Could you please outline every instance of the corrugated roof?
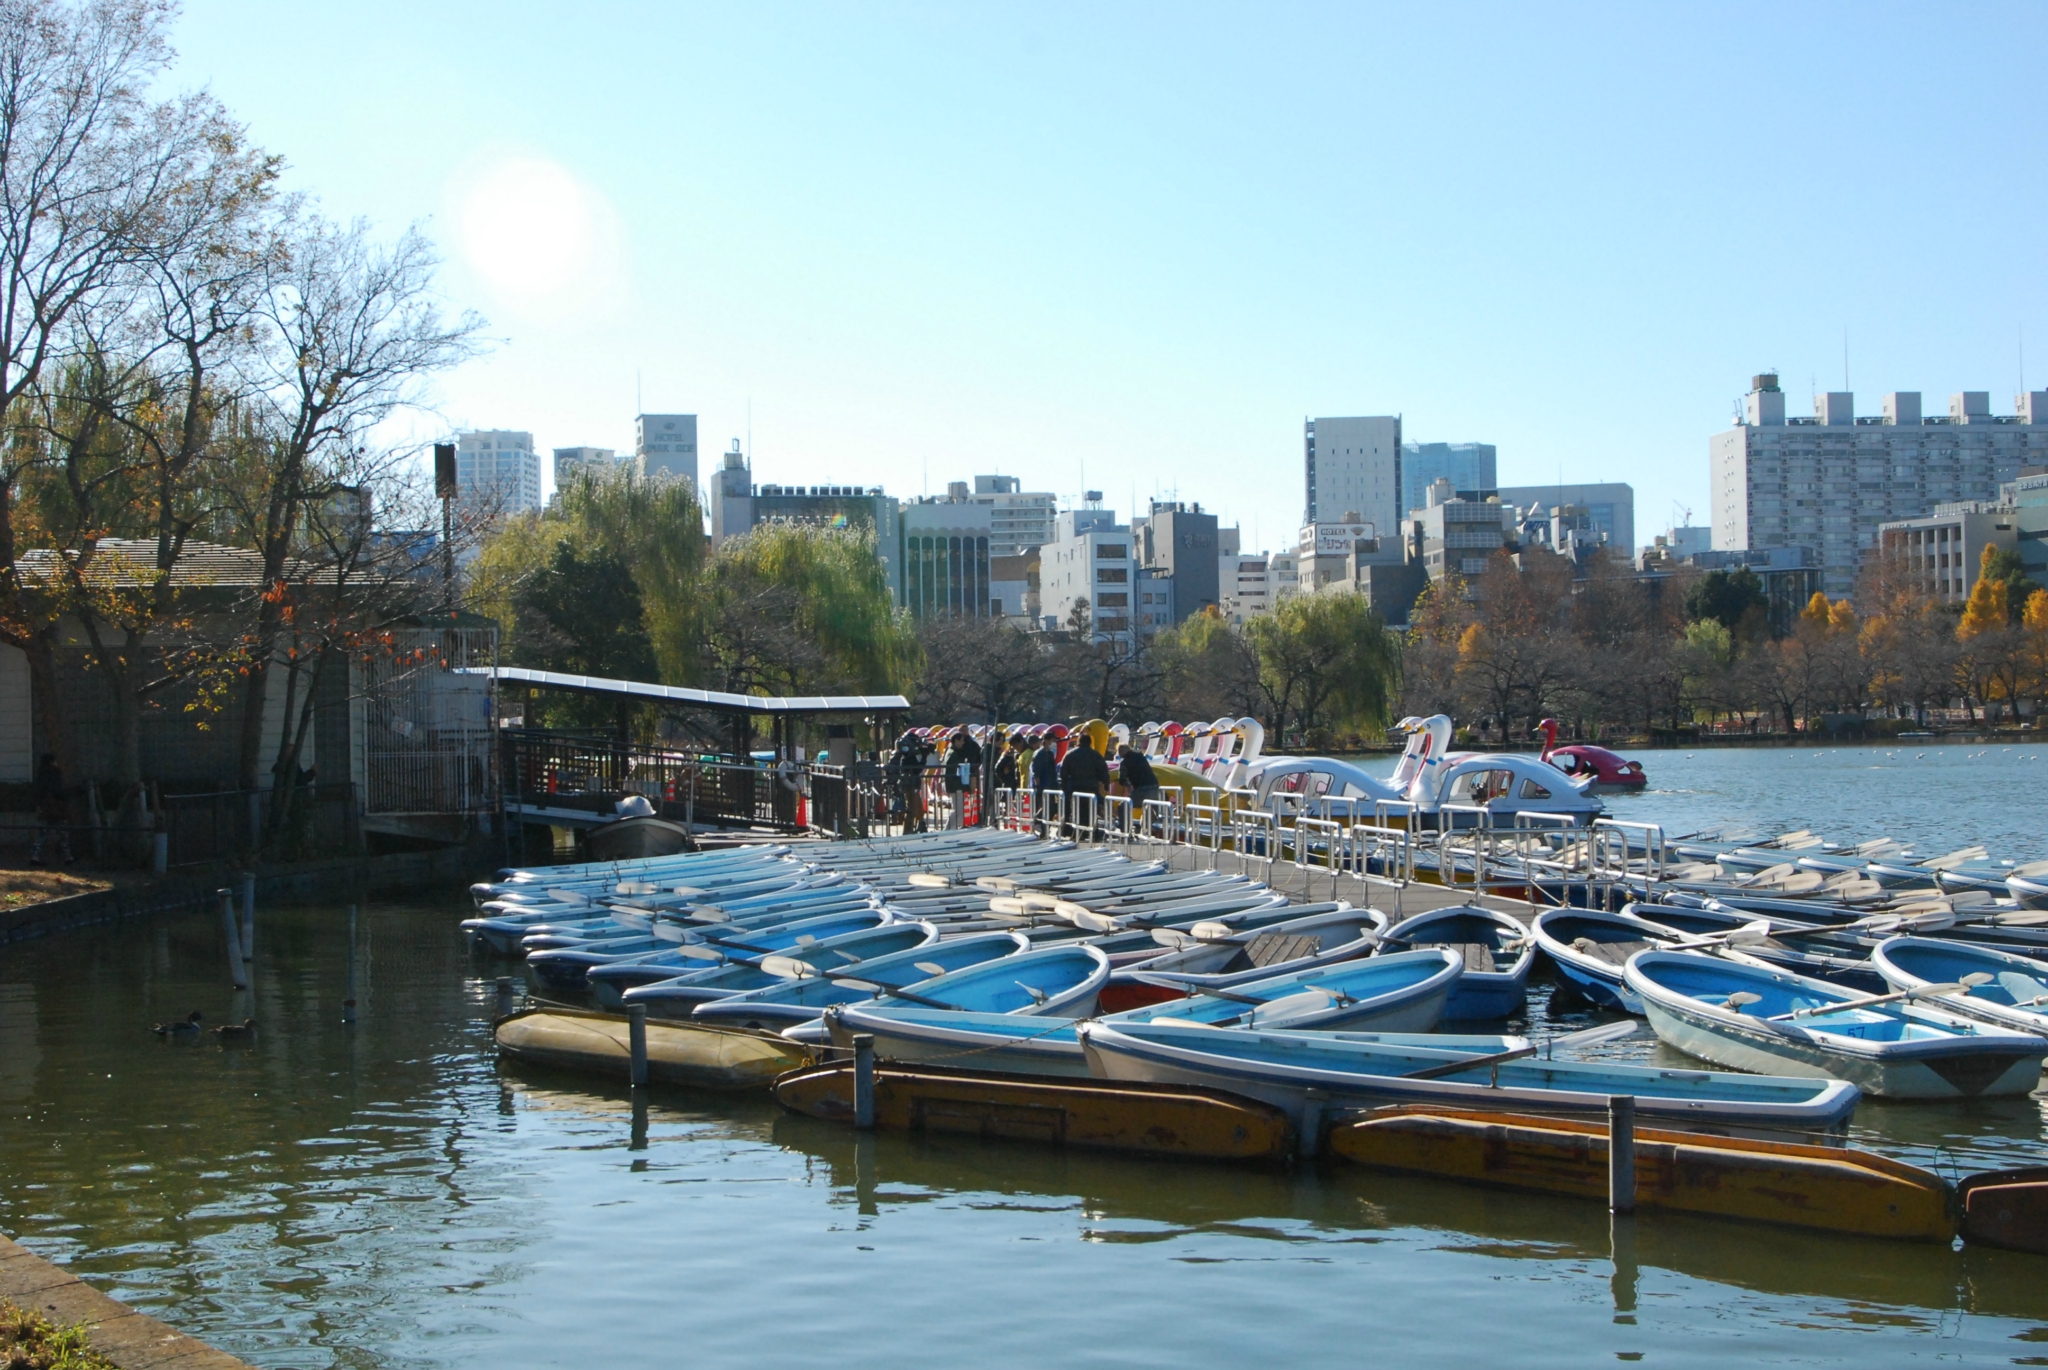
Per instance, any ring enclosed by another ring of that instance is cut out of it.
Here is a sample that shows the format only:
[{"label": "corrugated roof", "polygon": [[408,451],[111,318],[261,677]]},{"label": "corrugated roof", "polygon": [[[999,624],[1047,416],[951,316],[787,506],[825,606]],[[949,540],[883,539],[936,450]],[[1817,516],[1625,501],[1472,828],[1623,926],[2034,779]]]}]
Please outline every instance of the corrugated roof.
[{"label": "corrugated roof", "polygon": [[712,709],[725,712],[769,715],[880,712],[908,710],[910,702],[902,695],[782,697],[756,696],[514,667],[458,667],[463,674],[494,675],[501,681],[599,695],[629,697]]},{"label": "corrugated roof", "polygon": [[[262,556],[251,550],[188,539],[170,573],[171,585],[182,587],[221,587],[254,588],[264,584]],[[157,545],[155,539],[106,539],[96,542],[87,573],[97,578],[112,576],[135,584],[154,580]],[[56,554],[52,549],[34,549],[18,555],[16,565],[24,579],[41,580],[57,573]],[[299,568],[288,568],[288,575]]]}]

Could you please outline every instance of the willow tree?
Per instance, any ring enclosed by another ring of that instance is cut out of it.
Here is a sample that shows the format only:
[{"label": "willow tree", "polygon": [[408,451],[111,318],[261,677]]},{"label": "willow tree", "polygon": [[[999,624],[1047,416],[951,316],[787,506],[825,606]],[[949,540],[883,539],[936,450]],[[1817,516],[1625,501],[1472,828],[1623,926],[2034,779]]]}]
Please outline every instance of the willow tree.
[{"label": "willow tree", "polygon": [[1327,733],[1343,727],[1366,732],[1383,730],[1400,677],[1400,655],[1379,614],[1358,594],[1320,593],[1289,598],[1271,613],[1252,619],[1249,632],[1259,660],[1260,680],[1275,731],[1284,739],[1290,728],[1305,733]]},{"label": "willow tree", "polygon": [[795,524],[764,524],[726,543],[704,568],[697,612],[702,635],[700,681],[722,690],[763,694],[890,693],[908,689],[916,678],[922,654],[910,617],[898,610],[871,532],[860,529],[832,530]]},{"label": "willow tree", "polygon": [[[585,471],[568,480],[547,510],[512,518],[486,544],[469,572],[473,605],[499,622],[506,660],[519,665],[607,677],[656,680],[671,684],[695,684],[699,666],[699,583],[703,561],[702,514],[689,484],[670,480],[638,481],[625,475]],[[566,706],[561,722],[591,723],[590,710]]]}]

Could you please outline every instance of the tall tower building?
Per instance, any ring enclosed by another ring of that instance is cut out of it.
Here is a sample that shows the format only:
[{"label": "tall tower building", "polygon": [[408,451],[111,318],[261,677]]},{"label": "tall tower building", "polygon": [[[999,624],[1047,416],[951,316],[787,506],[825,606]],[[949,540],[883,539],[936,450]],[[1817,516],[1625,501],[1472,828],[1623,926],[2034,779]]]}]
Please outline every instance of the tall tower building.
[{"label": "tall tower building", "polygon": [[1401,516],[1401,421],[1398,416],[1312,418],[1305,422],[1306,523],[1347,521],[1359,517],[1381,528],[1395,528]]},{"label": "tall tower building", "polygon": [[541,467],[530,432],[503,430],[481,430],[457,434],[456,470],[459,499],[470,508],[496,515],[510,515],[538,510],[541,506]]},{"label": "tall tower building", "polygon": [[635,472],[642,480],[664,475],[688,481],[694,490],[698,487],[697,440],[697,416],[693,414],[641,414],[636,417]]}]

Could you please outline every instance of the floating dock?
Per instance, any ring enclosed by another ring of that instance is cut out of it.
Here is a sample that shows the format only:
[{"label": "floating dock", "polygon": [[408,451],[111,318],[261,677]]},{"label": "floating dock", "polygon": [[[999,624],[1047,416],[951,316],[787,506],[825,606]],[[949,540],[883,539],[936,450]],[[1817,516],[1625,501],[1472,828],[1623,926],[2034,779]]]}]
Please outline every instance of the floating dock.
[{"label": "floating dock", "polygon": [[[1111,1150],[1144,1155],[1223,1160],[1284,1160],[1293,1154],[1293,1132],[1286,1114],[1277,1108],[1221,1091],[1087,1079],[978,1074],[928,1066],[900,1066],[878,1061],[874,1070],[874,1126],[883,1129],[955,1134]],[[854,1121],[855,1068],[850,1063],[799,1070],[775,1082],[776,1100],[796,1112],[841,1123]]]},{"label": "floating dock", "polygon": [[[786,1071],[809,1065],[814,1060],[808,1048],[771,1033],[652,1020],[645,1025],[647,1074],[649,1082],[729,1090],[765,1088]],[[551,1006],[516,1013],[497,1022],[494,1034],[501,1053],[515,1060],[546,1067],[631,1078],[630,1020],[627,1016]]]},{"label": "floating dock", "polygon": [[[1958,1234],[1957,1207],[1948,1185],[1932,1172],[1860,1150],[1772,1142],[1640,1127],[1635,1133],[1635,1201],[1638,1208],[1689,1212],[1872,1237],[1949,1242]],[[1466,1111],[1413,1104],[1376,1111],[1332,1127],[1327,1149],[1346,1160],[1380,1169],[1600,1200],[1609,1198],[1608,1135],[1604,1122]]]}]

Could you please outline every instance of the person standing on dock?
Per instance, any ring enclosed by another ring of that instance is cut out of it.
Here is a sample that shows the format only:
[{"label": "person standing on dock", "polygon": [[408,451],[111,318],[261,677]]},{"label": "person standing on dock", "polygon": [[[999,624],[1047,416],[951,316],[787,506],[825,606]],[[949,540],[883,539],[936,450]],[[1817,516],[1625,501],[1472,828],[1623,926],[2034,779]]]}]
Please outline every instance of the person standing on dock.
[{"label": "person standing on dock", "polygon": [[71,847],[68,830],[71,820],[70,804],[62,773],[54,753],[46,752],[40,758],[34,782],[34,795],[39,823],[30,854],[31,864],[43,865],[46,844],[53,838],[65,864],[73,864],[76,859]]},{"label": "person standing on dock", "polygon": [[1032,816],[1035,822],[1043,817],[1047,795],[1060,787],[1059,761],[1054,740],[1049,732],[1040,736],[1029,763],[1029,782],[1032,793]]},{"label": "person standing on dock", "polygon": [[1142,814],[1144,804],[1158,798],[1160,788],[1156,775],[1144,754],[1127,743],[1118,748],[1118,778],[1130,797],[1134,814]]},{"label": "person standing on dock", "polygon": [[1073,813],[1073,796],[1081,792],[1092,795],[1098,800],[1105,794],[1111,778],[1107,763],[1102,754],[1096,751],[1085,730],[1077,735],[1065,758],[1060,762],[1060,785],[1065,794],[1070,821]]},{"label": "person standing on dock", "polygon": [[963,724],[953,730],[944,765],[944,784],[949,796],[950,806],[946,826],[949,830],[965,828],[969,795],[976,793],[983,751]]}]

